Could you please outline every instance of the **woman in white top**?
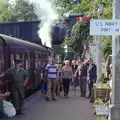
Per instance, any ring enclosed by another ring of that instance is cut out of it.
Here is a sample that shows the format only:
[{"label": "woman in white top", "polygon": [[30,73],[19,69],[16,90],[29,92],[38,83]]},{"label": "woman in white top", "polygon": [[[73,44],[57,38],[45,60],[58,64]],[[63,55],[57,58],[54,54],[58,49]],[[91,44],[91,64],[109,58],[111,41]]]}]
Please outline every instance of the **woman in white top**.
[{"label": "woman in white top", "polygon": [[67,97],[68,96],[70,83],[72,79],[73,74],[72,76],[73,71],[72,73],[72,67],[69,66],[69,62],[70,64],[69,60],[66,60],[65,63],[65,65],[62,69],[62,76],[63,82],[64,92],[64,96]]}]

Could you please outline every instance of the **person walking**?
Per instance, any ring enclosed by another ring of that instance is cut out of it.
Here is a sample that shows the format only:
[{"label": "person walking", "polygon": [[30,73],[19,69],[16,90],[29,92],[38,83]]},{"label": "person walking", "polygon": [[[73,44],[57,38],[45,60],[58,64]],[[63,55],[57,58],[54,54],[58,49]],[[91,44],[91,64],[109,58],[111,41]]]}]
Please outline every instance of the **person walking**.
[{"label": "person walking", "polygon": [[87,67],[84,63],[84,60],[82,59],[80,60],[79,61],[79,65],[76,71],[74,76],[76,77],[78,73],[79,77],[80,88],[81,94],[80,96],[83,97],[87,96],[86,95],[86,91],[87,77]]},{"label": "person walking", "polygon": [[61,75],[63,64],[62,59],[59,55],[58,60],[56,64],[58,68],[59,75],[59,79],[57,80],[56,89],[56,97],[57,95],[60,96],[60,92],[62,89],[61,79]]},{"label": "person walking", "polygon": [[15,67],[13,67],[7,70],[6,72],[1,75],[0,76],[0,77],[4,77],[6,76],[10,79],[12,83],[10,84],[12,85],[11,90],[12,99],[12,103],[14,106],[16,110],[16,114],[20,114],[24,113],[22,111],[24,103],[24,99],[25,95],[24,96],[25,90],[24,92],[25,88],[25,87],[28,81],[28,75],[26,71],[26,69],[25,71],[22,67],[21,69],[20,66],[21,60],[15,60]]},{"label": "person walking", "polygon": [[42,87],[41,92],[47,94],[47,81],[46,68],[48,64],[48,61],[45,61],[44,65],[41,67],[41,73]]},{"label": "person walking", "polygon": [[[79,82],[77,77],[74,77],[72,82],[73,90],[76,90],[76,86],[80,83],[77,82]],[[77,69],[78,65],[76,64],[76,60],[74,60],[73,59],[72,64],[71,68],[72,66],[73,75],[74,75]]]},{"label": "person walking", "polygon": [[88,98],[90,98],[92,89],[93,88],[93,84],[96,82],[97,76],[97,69],[95,64],[94,64],[92,59],[90,57],[89,62],[88,75],[88,83],[89,93]]},{"label": "person walking", "polygon": [[[50,96],[52,92],[52,99],[52,100],[56,100],[55,97],[56,84],[59,76],[57,75],[59,75],[58,72],[58,68],[56,64],[55,65],[56,61],[53,59],[52,58],[51,64],[48,65],[46,69],[47,79],[48,79],[47,84],[48,90],[46,95],[45,100],[50,101]],[[52,87],[52,91],[51,90]]]},{"label": "person walking", "polygon": [[70,83],[72,80],[73,74],[72,69],[73,68],[69,66],[69,60],[66,60],[65,63],[65,65],[62,69],[62,74],[63,84],[64,92],[64,96],[67,97],[68,96]]}]

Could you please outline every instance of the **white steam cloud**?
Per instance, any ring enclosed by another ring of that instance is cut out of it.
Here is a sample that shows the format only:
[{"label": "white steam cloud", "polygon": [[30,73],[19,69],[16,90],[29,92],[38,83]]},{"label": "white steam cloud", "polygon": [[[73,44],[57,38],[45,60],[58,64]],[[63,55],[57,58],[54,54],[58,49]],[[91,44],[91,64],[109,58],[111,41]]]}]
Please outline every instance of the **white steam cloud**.
[{"label": "white steam cloud", "polygon": [[51,43],[52,41],[50,33],[51,33],[51,26],[55,19],[58,19],[58,16],[53,7],[51,2],[53,1],[51,0],[29,0],[32,2],[36,4],[36,10],[37,14],[40,18],[41,22],[39,27],[40,29],[38,32],[40,39],[41,37],[42,44],[47,46],[50,47],[51,47],[52,43]]}]

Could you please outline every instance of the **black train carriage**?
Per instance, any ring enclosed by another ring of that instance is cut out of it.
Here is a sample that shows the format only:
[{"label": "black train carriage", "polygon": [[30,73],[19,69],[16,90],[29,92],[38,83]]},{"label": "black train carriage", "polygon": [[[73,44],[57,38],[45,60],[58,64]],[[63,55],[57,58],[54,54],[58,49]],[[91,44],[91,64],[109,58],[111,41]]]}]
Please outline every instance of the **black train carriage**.
[{"label": "black train carriage", "polygon": [[[27,86],[26,87],[26,92],[27,92],[36,88],[38,88],[39,85],[40,87],[40,81],[41,83],[40,76],[40,67],[43,61],[46,61],[44,60],[48,59],[50,51],[44,47],[39,45],[22,40],[15,38],[11,37],[1,34],[0,35],[0,74],[4,72],[4,71],[13,66],[14,62],[13,63],[14,59],[22,59],[23,63],[22,62],[22,67],[27,70],[30,78]],[[10,80],[6,80],[6,82],[3,82],[2,85],[4,89],[3,88],[3,92],[7,90],[10,90]]]}]

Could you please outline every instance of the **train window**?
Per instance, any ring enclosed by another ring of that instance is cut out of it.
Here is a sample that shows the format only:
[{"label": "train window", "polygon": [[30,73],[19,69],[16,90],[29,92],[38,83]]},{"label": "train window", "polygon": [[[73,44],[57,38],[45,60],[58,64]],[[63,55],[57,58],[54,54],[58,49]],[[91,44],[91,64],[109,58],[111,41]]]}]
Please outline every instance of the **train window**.
[{"label": "train window", "polygon": [[16,59],[20,59],[20,54],[16,54]]},{"label": "train window", "polygon": [[13,67],[15,65],[14,62],[14,54],[11,54],[10,57],[10,67]]},{"label": "train window", "polygon": [[16,58],[14,59],[19,59],[24,60],[24,54],[16,54]]},{"label": "train window", "polygon": [[26,69],[27,71],[30,67],[30,61],[31,59],[30,56],[31,58],[30,53],[32,52],[28,51],[27,51],[26,64]]},{"label": "train window", "polygon": [[1,44],[0,45],[0,74],[3,73],[4,69],[4,59],[3,52],[3,48]]},{"label": "train window", "polygon": [[28,52],[26,52],[26,59],[28,59]]},{"label": "train window", "polygon": [[21,60],[23,56],[21,55],[23,54],[20,54],[20,58]]},{"label": "train window", "polygon": [[30,52],[30,59],[32,59],[32,52]]},{"label": "train window", "polygon": [[38,53],[36,51],[35,55],[35,59],[38,59]]},{"label": "train window", "polygon": [[36,57],[35,62],[35,67],[36,69],[39,68],[39,60],[40,62],[39,56],[39,52],[36,51],[35,53]]},{"label": "train window", "polygon": [[42,53],[42,60],[44,57],[44,53]]},{"label": "train window", "polygon": [[39,60],[41,57],[39,52],[39,54]]}]

